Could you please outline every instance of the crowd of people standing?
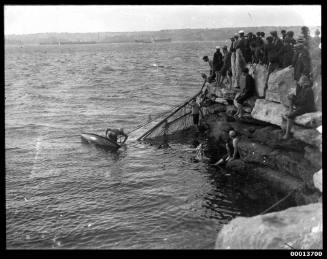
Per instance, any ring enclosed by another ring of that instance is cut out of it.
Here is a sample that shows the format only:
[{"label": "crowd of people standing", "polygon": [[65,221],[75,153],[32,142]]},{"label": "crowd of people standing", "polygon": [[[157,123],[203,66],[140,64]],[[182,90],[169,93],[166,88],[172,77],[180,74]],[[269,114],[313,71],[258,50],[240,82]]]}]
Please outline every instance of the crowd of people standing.
[{"label": "crowd of people standing", "polygon": [[[242,118],[243,114],[243,102],[256,94],[255,83],[253,78],[249,73],[248,64],[259,64],[265,66],[268,72],[268,74],[265,84],[267,89],[269,76],[275,70],[290,67],[294,67],[294,79],[297,84],[296,93],[288,96],[289,102],[289,110],[286,114],[280,115],[287,121],[285,133],[281,139],[288,139],[296,116],[315,111],[314,96],[312,88],[313,76],[311,58],[311,53],[316,49],[321,49],[320,31],[316,29],[314,38],[310,36],[310,32],[308,27],[304,26],[301,29],[301,35],[295,40],[293,31],[281,30],[279,37],[277,31],[271,31],[267,38],[264,32],[259,32],[255,33],[250,32],[246,34],[241,30],[230,38],[230,46],[223,46],[221,53],[221,49],[218,45],[212,59],[207,56],[202,57],[204,61],[209,63],[210,70],[208,80],[209,84],[215,82],[215,86],[224,88],[226,85],[228,89],[242,89],[239,95],[233,100],[237,110],[234,118]],[[218,161],[215,165],[217,165],[237,158],[237,134],[232,129],[229,133],[231,143],[226,143],[227,155]],[[241,75],[245,78],[243,87],[241,87]],[[193,117],[199,116],[193,114]],[[194,124],[198,123],[197,119]],[[227,84],[224,84],[225,79]]]},{"label": "crowd of people standing", "polygon": [[295,40],[293,31],[281,30],[281,36],[278,36],[278,31],[271,31],[269,37],[263,32],[258,32],[254,33],[250,32],[246,34],[241,30],[230,38],[230,47],[224,46],[221,51],[219,46],[216,47],[216,51],[211,59],[207,56],[203,57],[204,61],[209,63],[210,67],[210,79],[216,80],[217,86],[221,86],[226,78],[228,87],[240,88],[240,78],[243,70],[247,64],[261,64],[266,66],[268,70],[268,79],[270,73],[277,69],[282,69],[290,66],[294,66],[294,78],[297,82],[303,74],[311,80],[311,65],[310,50],[320,46],[320,31],[316,29],[314,38],[310,36],[310,32],[308,27],[304,26],[301,29],[301,34],[299,38]]}]

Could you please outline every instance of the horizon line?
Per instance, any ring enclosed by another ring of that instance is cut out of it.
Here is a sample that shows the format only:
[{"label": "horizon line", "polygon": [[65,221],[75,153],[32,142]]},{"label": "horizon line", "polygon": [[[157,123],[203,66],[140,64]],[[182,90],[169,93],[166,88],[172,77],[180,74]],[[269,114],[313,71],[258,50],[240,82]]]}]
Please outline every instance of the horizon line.
[{"label": "horizon line", "polygon": [[[217,27],[207,28],[209,27],[203,28],[193,28],[165,29],[155,30],[143,31],[145,30],[139,31],[106,31],[86,32],[37,32],[33,33],[13,34],[6,34],[5,32],[4,36],[19,36],[28,35],[57,33],[58,34],[80,34],[101,33],[127,33],[140,32],[138,33],[145,32],[158,32],[162,31],[183,30],[196,30],[203,29],[201,30],[222,29],[242,28],[246,28],[267,27],[296,27],[307,26],[305,25],[286,25],[288,26],[282,25],[258,25],[256,26],[245,26],[225,27]],[[321,27],[321,25],[310,25],[306,27]]]}]

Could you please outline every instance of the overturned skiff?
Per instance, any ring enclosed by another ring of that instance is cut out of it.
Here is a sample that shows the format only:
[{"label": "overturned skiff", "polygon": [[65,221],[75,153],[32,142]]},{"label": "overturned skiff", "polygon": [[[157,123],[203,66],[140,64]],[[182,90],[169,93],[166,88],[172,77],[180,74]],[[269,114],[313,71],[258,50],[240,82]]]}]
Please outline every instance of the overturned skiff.
[{"label": "overturned skiff", "polygon": [[98,134],[88,133],[81,133],[81,136],[82,140],[87,142],[93,144],[108,148],[113,149],[119,149],[121,146],[105,137],[97,135]]}]

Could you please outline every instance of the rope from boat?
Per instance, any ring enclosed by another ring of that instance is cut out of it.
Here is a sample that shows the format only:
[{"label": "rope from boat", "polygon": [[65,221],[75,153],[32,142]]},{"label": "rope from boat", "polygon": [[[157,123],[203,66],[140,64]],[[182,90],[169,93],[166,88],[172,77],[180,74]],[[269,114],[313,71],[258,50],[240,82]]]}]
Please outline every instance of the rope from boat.
[{"label": "rope from boat", "polygon": [[262,215],[266,213],[279,204],[283,201],[285,200],[292,194],[299,189],[295,189],[293,190],[280,200],[267,209],[261,213],[259,214]]},{"label": "rope from boat", "polygon": [[158,114],[157,115],[157,116],[150,120],[137,126],[128,132],[126,133],[129,134],[149,124],[155,120],[165,115],[170,112],[174,109],[178,107],[180,104],[177,105],[173,106],[172,105],[171,109],[168,110],[164,112],[162,112]]},{"label": "rope from boat", "polygon": [[188,98],[185,102],[180,105],[167,116],[162,120],[156,124],[156,125],[141,136],[137,139],[139,141],[143,139],[149,135],[154,130],[163,124],[167,119],[175,114],[181,109],[187,105],[193,98],[195,98],[202,93],[202,91],[207,81],[207,79],[206,77],[202,77],[205,79],[200,91],[190,98]]}]

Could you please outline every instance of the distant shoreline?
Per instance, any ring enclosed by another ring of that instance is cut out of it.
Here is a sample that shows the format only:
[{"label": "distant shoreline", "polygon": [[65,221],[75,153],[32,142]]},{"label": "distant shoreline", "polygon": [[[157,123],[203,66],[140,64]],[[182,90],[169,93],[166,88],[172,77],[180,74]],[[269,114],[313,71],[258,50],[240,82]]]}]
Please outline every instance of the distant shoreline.
[{"label": "distant shoreline", "polygon": [[[68,42],[96,42],[97,44],[102,43],[131,43],[137,41],[140,43],[143,41],[150,44],[151,39],[159,39],[156,43],[160,43],[160,39],[163,39],[167,42],[175,42],[182,41],[186,42],[193,41],[220,41],[220,39],[228,39],[240,30],[244,30],[246,32],[244,33],[251,32],[255,33],[259,31],[265,32],[268,36],[270,31],[275,30],[279,32],[283,29],[293,31],[296,38],[300,34],[301,26],[261,26],[256,27],[244,27],[208,29],[186,29],[168,30],[154,31],[132,32],[108,32],[86,33],[43,33],[19,35],[5,35],[5,45],[9,44],[24,45],[32,43],[36,44],[47,43]],[[321,32],[321,26],[310,26],[311,32],[318,28]]]}]

